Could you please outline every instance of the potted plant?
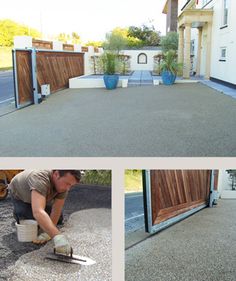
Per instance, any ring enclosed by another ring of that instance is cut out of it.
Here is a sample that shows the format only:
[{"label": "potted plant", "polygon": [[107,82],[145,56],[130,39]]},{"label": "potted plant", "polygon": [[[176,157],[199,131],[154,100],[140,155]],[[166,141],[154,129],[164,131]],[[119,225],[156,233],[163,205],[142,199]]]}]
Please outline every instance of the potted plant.
[{"label": "potted plant", "polygon": [[163,56],[162,61],[160,65],[161,74],[162,78],[163,84],[168,85],[173,85],[176,79],[176,76],[178,72],[182,66],[177,61],[177,56],[176,51],[172,50],[170,50],[163,54]]},{"label": "potted plant", "polygon": [[104,74],[103,78],[106,88],[110,90],[116,88],[119,80],[119,75],[117,74],[116,73],[117,55],[115,53],[111,52],[105,52],[102,57],[103,66]]}]

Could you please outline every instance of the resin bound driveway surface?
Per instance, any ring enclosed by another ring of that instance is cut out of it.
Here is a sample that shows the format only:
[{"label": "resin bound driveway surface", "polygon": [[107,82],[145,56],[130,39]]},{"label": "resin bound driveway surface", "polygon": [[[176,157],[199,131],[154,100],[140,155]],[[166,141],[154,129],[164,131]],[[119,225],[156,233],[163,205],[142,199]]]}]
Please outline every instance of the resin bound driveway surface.
[{"label": "resin bound driveway surface", "polygon": [[173,86],[155,86],[121,88],[111,91],[103,89],[96,89],[64,90],[54,94],[45,101],[39,105],[34,105],[11,113],[0,118],[1,135],[0,142],[0,156],[60,156],[95,157],[118,156],[122,157],[183,156],[236,156],[236,100],[199,83],[177,84]]},{"label": "resin bound driveway surface", "polygon": [[236,281],[236,235],[236,200],[219,200],[217,207],[207,208],[151,237],[131,248],[126,250],[125,271],[126,281],[217,281]]}]

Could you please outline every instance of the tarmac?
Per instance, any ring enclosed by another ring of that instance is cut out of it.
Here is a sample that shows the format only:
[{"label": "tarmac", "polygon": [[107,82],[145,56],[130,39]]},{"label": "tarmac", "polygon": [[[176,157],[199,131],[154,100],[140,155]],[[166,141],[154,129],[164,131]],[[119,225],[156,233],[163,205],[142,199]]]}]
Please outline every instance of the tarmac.
[{"label": "tarmac", "polygon": [[125,271],[126,281],[223,281],[236,281],[236,200],[224,200],[220,199],[216,207],[204,209],[188,218],[149,238],[126,250]]},{"label": "tarmac", "polygon": [[176,84],[172,86],[153,86],[121,88],[111,91],[103,89],[69,89],[53,94],[39,105],[33,105],[0,117],[1,136],[5,136],[0,139],[0,157],[118,157],[236,157],[236,124],[235,120],[236,104],[235,99],[199,83],[190,84]]},{"label": "tarmac", "polygon": [[12,281],[28,281],[32,280],[39,281],[43,280],[54,281],[75,281],[79,280],[84,281],[112,281],[112,268],[111,217],[111,210],[107,209],[90,209],[77,212],[72,214],[67,224],[61,230],[68,238],[72,246],[74,254],[90,258],[97,262],[96,264],[88,266],[58,262],[45,259],[46,254],[53,251],[53,241],[48,242],[45,246],[37,250],[22,256],[20,258],[15,265],[9,268],[11,275],[7,280]]}]

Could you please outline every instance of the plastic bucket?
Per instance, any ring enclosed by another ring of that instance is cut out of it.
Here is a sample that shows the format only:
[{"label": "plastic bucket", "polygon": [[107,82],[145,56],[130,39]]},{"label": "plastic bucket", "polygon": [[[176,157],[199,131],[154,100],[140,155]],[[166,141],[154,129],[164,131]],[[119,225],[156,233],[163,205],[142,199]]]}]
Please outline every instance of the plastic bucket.
[{"label": "plastic bucket", "polygon": [[20,224],[16,223],[15,226],[16,224],[17,233],[17,237],[19,242],[31,242],[37,238],[38,230],[38,226],[37,221],[33,220],[20,220]]}]

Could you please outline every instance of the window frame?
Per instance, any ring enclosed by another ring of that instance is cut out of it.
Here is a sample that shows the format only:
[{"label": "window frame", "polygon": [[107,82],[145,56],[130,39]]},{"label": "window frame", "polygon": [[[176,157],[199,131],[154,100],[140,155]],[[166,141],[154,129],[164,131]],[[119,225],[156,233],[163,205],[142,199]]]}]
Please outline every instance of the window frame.
[{"label": "window frame", "polygon": [[[137,57],[137,64],[147,64],[148,59],[147,54],[146,54],[142,52],[143,53],[139,53]],[[145,58],[145,62],[140,62],[140,56],[144,56]]]},{"label": "window frame", "polygon": [[[221,47],[220,48],[220,57],[219,61],[222,62],[226,62],[227,56],[227,47],[225,46]],[[223,52],[224,50],[224,56],[222,56]]]},{"label": "window frame", "polygon": [[222,9],[223,13],[222,18],[222,25],[220,29],[222,29],[228,27],[229,11],[229,0],[222,0]]}]

